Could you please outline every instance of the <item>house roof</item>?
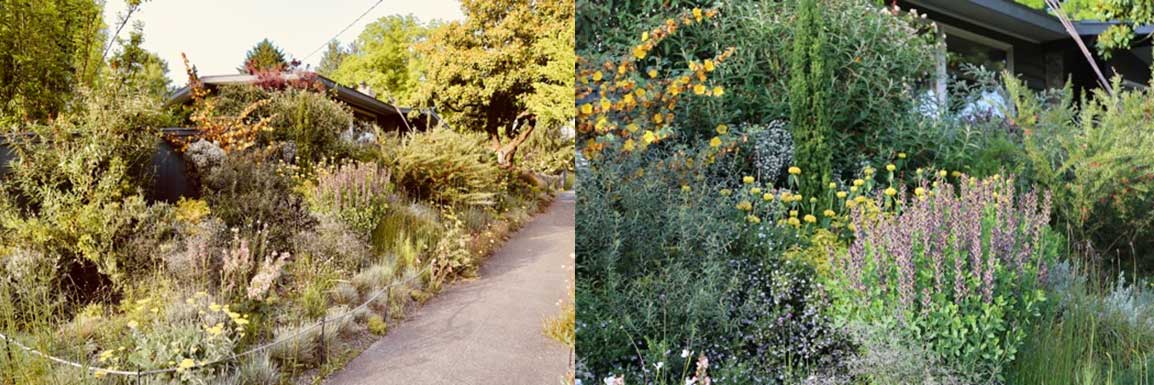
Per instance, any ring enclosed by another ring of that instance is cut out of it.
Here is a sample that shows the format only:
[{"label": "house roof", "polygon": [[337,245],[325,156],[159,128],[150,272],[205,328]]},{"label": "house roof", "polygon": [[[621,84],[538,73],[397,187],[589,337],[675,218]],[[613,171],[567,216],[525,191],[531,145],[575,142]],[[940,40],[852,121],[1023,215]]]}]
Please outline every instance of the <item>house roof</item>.
[{"label": "house roof", "polygon": [[[398,107],[356,90],[339,84],[331,79],[317,74],[314,78],[323,84],[326,89],[335,91],[335,98],[347,104],[355,110],[361,110],[377,116],[388,116],[395,115],[404,116],[415,109],[411,108]],[[214,86],[244,84],[252,84],[258,81],[258,77],[250,74],[229,74],[225,75],[213,75],[199,77],[204,84]],[[169,99],[170,103],[182,104],[187,103],[191,100],[191,88],[187,85],[173,92]],[[420,110],[421,115],[425,116],[435,124],[443,121],[433,110]],[[301,79],[304,74],[296,72],[282,74],[285,81],[290,81]]]},{"label": "house roof", "polygon": [[[1010,0],[908,0],[907,2],[915,8],[927,10],[958,18],[982,27],[1033,43],[1042,43],[1070,38],[1058,18],[1042,10],[1035,9]],[[1109,26],[1119,23],[1111,21],[1075,21],[1074,26],[1080,35],[1097,35]],[[1154,31],[1154,26],[1145,25],[1134,28],[1136,34],[1148,34]]]}]

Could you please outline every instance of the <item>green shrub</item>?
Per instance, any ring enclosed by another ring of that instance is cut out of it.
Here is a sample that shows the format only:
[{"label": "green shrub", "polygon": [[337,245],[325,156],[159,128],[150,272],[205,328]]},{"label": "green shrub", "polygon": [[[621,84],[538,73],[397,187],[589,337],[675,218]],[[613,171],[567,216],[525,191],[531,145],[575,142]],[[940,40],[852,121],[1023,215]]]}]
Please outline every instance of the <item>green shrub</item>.
[{"label": "green shrub", "polygon": [[376,314],[373,314],[369,316],[367,323],[368,330],[372,333],[376,335],[382,336],[386,334],[388,330],[388,326],[385,320],[381,316]]},{"label": "green shrub", "polygon": [[444,128],[438,128],[427,132],[410,134],[400,145],[386,145],[382,150],[382,157],[398,185],[415,198],[441,204],[459,206],[495,204],[503,188],[495,156],[483,133],[460,133]]},{"label": "green shrub", "polygon": [[[735,212],[729,196],[717,193],[728,179],[733,160],[727,158],[709,167],[669,170],[655,165],[672,161],[676,155],[652,149],[641,154],[606,155],[581,172],[582,191],[577,196],[576,282],[577,336],[581,364],[594,375],[582,380],[592,382],[612,373],[625,373],[628,378],[644,375],[639,359],[649,364],[660,361],[676,369],[688,361],[676,354],[684,349],[710,356],[720,368],[732,368],[730,380],[740,383],[776,383],[781,379],[834,363],[847,349],[845,342],[824,313],[825,298],[809,267],[780,259],[782,251],[791,245],[783,231],[771,223],[751,225]],[[677,373],[664,372],[658,383],[676,378]],[[643,177],[636,172],[644,166]],[[683,180],[682,171],[691,175]]]},{"label": "green shrub", "polygon": [[266,230],[271,250],[289,250],[291,236],[314,225],[314,220],[307,212],[303,197],[294,190],[295,184],[291,176],[292,170],[285,164],[270,158],[260,150],[248,153],[236,153],[228,155],[219,167],[214,168],[202,179],[202,190],[203,198],[213,210],[214,215],[223,220],[227,226],[247,231]]},{"label": "green shrub", "polygon": [[794,163],[806,172],[801,176],[800,191],[804,196],[818,197],[830,182],[833,156],[831,143],[833,130],[830,107],[830,101],[837,96],[830,94],[832,72],[826,61],[829,54],[825,46],[827,39],[823,13],[814,0],[804,0],[799,3],[793,26],[792,54],[789,59],[790,67],[789,93],[791,126],[795,145]]},{"label": "green shrub", "polygon": [[[1003,75],[1014,109],[1011,120],[1023,130],[1026,154],[1032,178],[1040,185],[1053,191],[1058,223],[1067,226],[1076,239],[1090,241],[1099,249],[1122,254],[1136,253],[1144,258],[1154,251],[1154,131],[1149,130],[1149,111],[1154,105],[1150,90],[1124,90],[1118,77],[1114,79],[1115,94],[1111,95],[1102,90],[1095,90],[1076,107],[1069,86],[1056,103],[1044,104],[1045,100],[1026,88],[1022,82],[1007,74]],[[1150,263],[1144,263],[1144,269],[1152,269]]]},{"label": "green shrub", "polygon": [[25,134],[11,133],[4,139],[18,157],[0,179],[0,250],[17,247],[38,253],[55,263],[58,288],[75,299],[88,299],[101,294],[108,294],[104,280],[109,280],[119,290],[135,275],[154,265],[159,255],[154,249],[167,232],[171,232],[170,209],[164,204],[149,205],[142,196],[151,179],[148,164],[159,138],[154,125],[163,121],[159,102],[151,99],[119,95],[109,90],[82,94],[76,113],[61,116],[52,126],[31,125]]},{"label": "green shrub", "polygon": [[227,85],[219,88],[216,95],[212,99],[220,113],[228,115],[239,115],[253,103],[264,100],[268,101],[246,117],[251,124],[267,118],[270,132],[262,134],[261,139],[264,144],[280,142],[293,144],[293,155],[300,165],[308,166],[327,157],[342,157],[347,155],[347,146],[341,142],[340,135],[352,127],[353,115],[346,105],[331,99],[327,93],[306,89],[289,88],[279,91],[272,91],[249,85]]}]

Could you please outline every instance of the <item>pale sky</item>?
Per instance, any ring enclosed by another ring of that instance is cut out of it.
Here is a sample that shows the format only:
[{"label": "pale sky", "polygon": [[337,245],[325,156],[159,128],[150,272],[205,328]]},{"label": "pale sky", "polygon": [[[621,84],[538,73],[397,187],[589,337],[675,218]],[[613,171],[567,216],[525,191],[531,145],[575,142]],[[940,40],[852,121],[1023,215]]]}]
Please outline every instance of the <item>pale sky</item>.
[{"label": "pale sky", "polygon": [[[306,60],[305,56],[317,49],[372,6],[377,0],[343,0],[321,1],[289,0],[152,0],[144,3],[131,19],[144,21],[144,48],[157,54],[168,63],[168,76],[177,87],[187,83],[180,55],[186,53],[201,75],[234,74],[243,61],[245,53],[262,39],[268,38],[285,52],[287,59],[297,58],[315,67],[323,55],[323,48]],[[424,22],[435,19],[460,21],[463,17],[458,0],[384,0],[379,5],[337,38],[343,45],[353,41],[367,24],[381,17],[394,14],[412,14]],[[124,0],[107,0],[104,18],[110,29],[115,29],[117,15],[125,8]],[[120,34],[125,38],[131,29],[131,22]]]}]

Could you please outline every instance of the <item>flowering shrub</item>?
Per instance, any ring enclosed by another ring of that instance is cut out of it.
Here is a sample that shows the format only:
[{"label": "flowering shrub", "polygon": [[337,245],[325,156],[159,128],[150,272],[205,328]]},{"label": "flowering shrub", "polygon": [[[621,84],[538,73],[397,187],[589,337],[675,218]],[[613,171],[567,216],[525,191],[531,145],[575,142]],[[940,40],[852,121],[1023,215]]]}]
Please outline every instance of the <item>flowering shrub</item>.
[{"label": "flowering shrub", "polygon": [[710,59],[688,62],[688,71],[676,71],[663,68],[663,60],[649,55],[661,42],[676,33],[681,27],[699,24],[718,15],[716,10],[695,9],[678,17],[670,18],[653,30],[642,33],[640,43],[632,47],[631,54],[623,58],[613,57],[598,65],[588,58],[579,58],[577,97],[578,102],[577,139],[585,142],[582,151],[590,158],[595,158],[606,146],[613,145],[626,153],[641,149],[667,138],[677,130],[673,115],[683,94],[720,97],[726,94],[723,87],[707,83],[708,75],[734,53],[732,47]]},{"label": "flowering shrub", "polygon": [[317,173],[315,187],[308,195],[310,209],[316,213],[335,216],[348,225],[366,240],[377,225],[377,221],[388,207],[388,196],[393,192],[389,172],[385,169],[372,162],[351,162],[320,168]]},{"label": "flowering shrub", "polygon": [[1003,365],[1013,360],[1024,335],[1024,329],[1037,314],[1039,303],[1045,299],[1042,288],[1048,266],[1054,261],[1059,240],[1048,228],[1050,197],[1030,190],[1017,199],[1013,179],[995,177],[979,180],[962,176],[957,187],[938,177],[932,186],[924,182],[907,202],[904,190],[885,198],[880,194],[875,198],[878,208],[860,207],[851,211],[851,226],[855,238],[846,254],[835,256],[835,272],[844,297],[841,307],[850,318],[880,324],[893,320],[899,328],[928,346],[949,364],[987,375],[1000,376]]},{"label": "flowering shrub", "polygon": [[446,128],[437,128],[427,132],[410,134],[399,144],[383,141],[381,146],[382,158],[391,172],[398,187],[417,198],[448,205],[477,205],[486,206],[496,204],[497,192],[503,190],[501,172],[496,163],[496,158],[488,145],[484,135],[477,133],[459,133]]}]

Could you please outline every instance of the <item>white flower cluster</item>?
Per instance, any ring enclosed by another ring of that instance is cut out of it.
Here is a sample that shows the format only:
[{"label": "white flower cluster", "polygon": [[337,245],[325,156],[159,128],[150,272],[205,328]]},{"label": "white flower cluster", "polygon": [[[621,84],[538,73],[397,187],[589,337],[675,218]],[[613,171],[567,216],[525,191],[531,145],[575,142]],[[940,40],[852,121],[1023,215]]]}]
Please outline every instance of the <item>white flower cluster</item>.
[{"label": "white flower cluster", "polygon": [[752,127],[745,131],[752,134],[754,142],[754,164],[760,180],[772,181],[776,180],[784,168],[792,162],[793,140],[786,123],[776,119],[763,127]]}]

